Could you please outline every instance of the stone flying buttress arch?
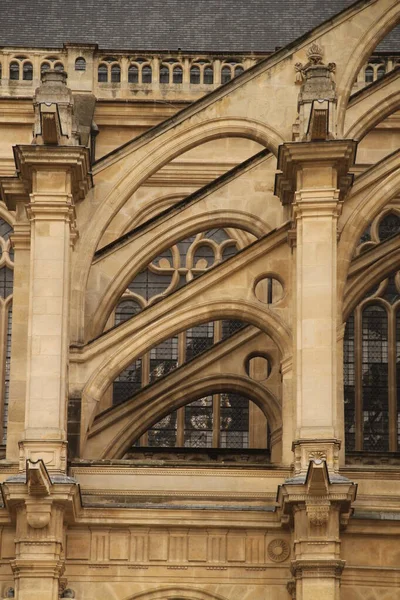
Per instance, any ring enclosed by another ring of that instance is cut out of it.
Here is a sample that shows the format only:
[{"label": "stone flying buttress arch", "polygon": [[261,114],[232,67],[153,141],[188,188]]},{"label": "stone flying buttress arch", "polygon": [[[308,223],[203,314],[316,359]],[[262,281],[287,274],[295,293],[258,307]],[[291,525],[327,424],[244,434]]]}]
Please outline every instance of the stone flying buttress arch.
[{"label": "stone flying buttress arch", "polygon": [[[125,328],[125,333],[131,332],[116,348],[111,355],[100,361],[92,372],[82,391],[82,444],[84,444],[88,429],[93,421],[97,404],[107,389],[118,375],[122,371],[138,357],[142,355],[156,344],[174,335],[179,331],[186,329],[207,321],[225,319],[243,320],[257,327],[271,337],[279,349],[282,360],[291,356],[292,350],[292,339],[290,330],[281,317],[275,313],[264,304],[248,300],[227,301],[226,300],[197,303],[195,312],[191,305],[180,310],[176,310],[172,313],[168,312],[158,319],[152,321],[135,331],[135,323],[127,321],[120,328]],[[155,310],[160,305],[155,305]]]},{"label": "stone flying buttress arch", "polygon": [[172,391],[168,392],[144,406],[138,406],[135,411],[131,413],[129,423],[121,428],[104,450],[100,459],[117,459],[122,457],[132,444],[133,440],[137,438],[159,420],[180,407],[208,394],[230,392],[239,393],[255,403],[267,417],[272,433],[281,427],[281,406],[277,399],[272,393],[259,383],[248,377],[230,374],[207,377],[193,382],[188,385],[184,381]]},{"label": "stone flying buttress arch", "polygon": [[[345,121],[347,107],[352,87],[358,73],[369,57],[377,46],[394,27],[400,23],[400,2],[397,0],[378,0],[371,3],[360,15],[360,26],[358,32],[357,43],[354,47],[353,51],[349,56],[343,73],[337,85],[338,98],[337,117],[337,133],[338,137],[343,137]],[[365,30],[363,19],[371,24]],[[369,11],[371,16],[366,16]]]},{"label": "stone flying buttress arch", "polygon": [[[366,227],[379,212],[394,198],[399,194],[400,190],[400,149],[364,173],[356,183],[345,202],[343,213],[339,221],[340,238],[338,245],[338,307],[341,320],[344,298],[344,293],[349,269],[356,245]],[[363,178],[372,180],[370,184],[362,188]],[[374,171],[380,175],[373,181]],[[346,212],[346,201],[349,207]]]},{"label": "stone flying buttress arch", "polygon": [[99,205],[88,227],[86,227],[77,243],[72,278],[72,314],[76,316],[72,324],[72,339],[77,341],[83,338],[85,312],[84,299],[91,263],[99,242],[110,221],[139,186],[149,177],[172,159],[196,146],[215,139],[226,137],[244,137],[260,143],[276,154],[279,146],[284,141],[277,131],[263,123],[253,120],[232,117],[228,118],[212,119],[202,122],[188,125],[186,129],[177,133],[173,128],[164,133],[161,145],[159,137],[149,141],[145,146],[137,149],[135,153],[136,159],[127,162],[127,167]]},{"label": "stone flying buttress arch", "polygon": [[123,600],[228,600],[228,598],[215,593],[188,586],[176,585],[173,586],[161,587],[157,589],[149,591],[142,591],[132,596],[127,597]]},{"label": "stone flying buttress arch", "polygon": [[[207,229],[230,227],[247,231],[258,238],[268,232],[268,225],[253,215],[242,211],[224,210],[218,210],[196,215],[188,215],[187,219],[182,218],[181,212],[176,220],[170,222],[168,229],[163,229],[147,243],[141,245],[123,259],[121,267],[114,277],[109,279],[104,272],[101,279],[105,288],[93,318],[89,333],[90,337],[95,337],[102,332],[109,317],[118,300],[134,276],[144,268],[159,254],[183,239]],[[87,287],[90,291],[90,277]]]},{"label": "stone flying buttress arch", "polygon": [[[382,79],[364,89],[358,94],[350,99],[346,116],[346,127],[348,127],[345,134],[345,138],[351,139],[360,140],[377,125],[400,108],[400,68],[393,71]],[[357,116],[364,103],[365,107],[361,115],[352,122],[350,121],[353,110]],[[376,101],[371,102],[372,98]]]}]

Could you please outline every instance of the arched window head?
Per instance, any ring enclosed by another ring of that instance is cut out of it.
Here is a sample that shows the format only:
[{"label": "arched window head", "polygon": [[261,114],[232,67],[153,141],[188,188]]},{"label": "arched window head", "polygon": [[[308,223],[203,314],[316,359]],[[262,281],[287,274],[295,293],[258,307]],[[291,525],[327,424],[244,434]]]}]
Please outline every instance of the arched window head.
[{"label": "arched window head", "polygon": [[134,299],[138,299],[140,304],[143,308],[188,283],[209,269],[230,258],[238,251],[237,240],[233,238],[222,227],[202,232],[180,241],[171,248],[167,249],[158,256],[154,258],[146,268],[135,276],[124,293],[124,299],[128,299],[129,295]]},{"label": "arched window head", "polygon": [[161,84],[168,84],[170,80],[170,76],[169,67],[166,65],[162,65],[160,69],[160,76],[159,80]]},{"label": "arched window head", "polygon": [[240,75],[244,72],[244,68],[240,65],[235,68],[235,77],[239,76]]},{"label": "arched window head", "polygon": [[86,62],[85,58],[82,57],[78,57],[75,61],[75,71],[86,71]]},{"label": "arched window head", "polygon": [[200,68],[197,66],[192,66],[190,70],[190,83],[193,84],[200,84]]},{"label": "arched window head", "polygon": [[222,68],[221,73],[221,83],[224,84],[231,80],[232,76],[231,72],[231,68],[228,66],[226,66]]},{"label": "arched window head", "polygon": [[108,82],[108,68],[106,64],[103,63],[99,65],[98,70],[98,82],[104,83]]},{"label": "arched window head", "polygon": [[115,311],[115,325],[119,325],[121,323],[126,321],[134,316],[139,313],[142,309],[140,305],[136,301],[132,300],[124,300],[118,304]]},{"label": "arched window head", "polygon": [[19,80],[20,76],[20,67],[18,62],[14,61],[13,60],[10,64],[9,72],[10,70],[9,76],[10,80]]},{"label": "arched window head", "polygon": [[120,83],[121,79],[121,69],[119,65],[118,64],[114,64],[111,68],[111,82],[114,83]]},{"label": "arched window head", "polygon": [[[380,282],[373,284],[347,321],[344,340],[344,396],[346,451],[368,452],[398,452],[400,448],[400,407],[400,271],[395,271]],[[363,460],[369,461],[367,454]]]},{"label": "arched window head", "polygon": [[12,294],[13,290],[13,272],[10,268],[6,267],[2,267],[0,270],[0,297],[4,299],[8,298]]},{"label": "arched window head", "polygon": [[[206,448],[246,449],[250,447],[249,430],[249,418],[251,401],[247,398],[231,391],[218,394],[212,394],[201,397],[170,413],[159,420],[152,426],[140,440],[139,446],[160,447]],[[265,435],[265,448],[268,443]]]},{"label": "arched window head", "polygon": [[203,82],[208,85],[214,83],[214,75],[213,68],[210,66],[208,66],[204,68],[203,75]]},{"label": "arched window head", "polygon": [[129,69],[128,70],[128,82],[136,84],[139,83],[139,70],[137,66],[135,65],[130,65]]},{"label": "arched window head", "polygon": [[173,83],[176,84],[181,84],[183,81],[183,72],[182,67],[178,66],[173,69]]},{"label": "arched window head", "polygon": [[378,233],[380,241],[384,241],[397,234],[400,233],[400,215],[391,212],[384,216],[381,220],[378,227]]},{"label": "arched window head", "polygon": [[367,66],[367,68],[365,70],[365,81],[366,83],[370,83],[374,81],[374,71],[372,66]]},{"label": "arched window head", "polygon": [[386,72],[385,67],[385,66],[381,65],[383,66],[378,67],[377,72],[377,79],[383,78]]},{"label": "arched window head", "polygon": [[42,75],[46,72],[51,69],[51,67],[50,63],[46,62],[43,62],[41,65],[41,75]]},{"label": "arched window head", "polygon": [[143,84],[147,84],[152,83],[152,69],[150,65],[146,65],[142,67],[142,82]]},{"label": "arched window head", "polygon": [[31,63],[29,62],[27,62],[23,64],[23,80],[29,81],[33,80],[33,67]]},{"label": "arched window head", "polygon": [[57,62],[56,64],[55,62],[54,69],[57,71],[62,71],[60,72],[64,71],[64,67],[63,63],[59,62]]}]

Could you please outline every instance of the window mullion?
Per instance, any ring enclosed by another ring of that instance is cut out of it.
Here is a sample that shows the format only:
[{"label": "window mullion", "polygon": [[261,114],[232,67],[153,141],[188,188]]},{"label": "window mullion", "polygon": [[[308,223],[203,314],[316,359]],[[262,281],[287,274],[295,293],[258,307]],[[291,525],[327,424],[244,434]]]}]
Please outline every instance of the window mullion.
[{"label": "window mullion", "polygon": [[357,307],[355,311],[355,447],[356,451],[363,451],[363,417],[362,394],[362,384],[363,386],[362,377],[362,307]]},{"label": "window mullion", "polygon": [[396,333],[395,329],[396,325],[395,311],[391,308],[388,315],[388,398],[388,410],[389,432],[389,451],[393,452],[397,450],[397,400],[396,395],[397,391],[396,386]]},{"label": "window mullion", "polygon": [[220,435],[221,429],[220,418],[221,420],[220,411],[221,398],[220,394],[214,394],[213,397],[213,447],[220,447]]}]

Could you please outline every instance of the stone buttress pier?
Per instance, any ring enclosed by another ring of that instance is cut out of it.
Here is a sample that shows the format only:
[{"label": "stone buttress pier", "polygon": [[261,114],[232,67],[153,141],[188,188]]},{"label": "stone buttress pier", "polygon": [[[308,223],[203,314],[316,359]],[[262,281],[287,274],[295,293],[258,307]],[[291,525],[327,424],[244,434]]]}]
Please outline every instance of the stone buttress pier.
[{"label": "stone buttress pier", "polygon": [[[78,144],[79,140],[75,131],[72,94],[66,86],[66,73],[48,71],[34,98],[35,116],[33,145],[17,146],[14,150],[17,172],[26,194],[25,203],[22,195],[18,196],[17,225],[14,236],[16,247],[16,294],[28,290],[28,301],[22,304],[26,310],[25,338],[22,325],[23,317],[15,319],[16,339],[20,344],[19,353],[26,347],[26,361],[11,376],[14,393],[26,389],[25,399],[19,398],[20,404],[25,406],[25,424],[19,436],[19,475],[10,477],[2,486],[7,506],[16,523],[16,557],[12,564],[15,580],[15,595],[20,600],[57,600],[60,592],[60,578],[64,569],[64,528],[68,512],[70,518],[79,499],[78,486],[74,480],[66,476],[67,460],[66,447],[69,332],[70,276],[71,253],[77,233],[75,227],[75,204],[84,199],[91,184],[89,150]],[[11,415],[13,442],[21,426],[20,414],[14,418],[12,406]],[[27,375],[24,381],[17,380],[24,367]],[[22,245],[21,260],[17,257]]]},{"label": "stone buttress pier", "polygon": [[293,304],[295,331],[294,354],[296,431],[293,445],[295,473],[279,490],[279,499],[283,521],[293,528],[295,558],[292,565],[295,582],[293,588],[297,600],[313,600],[323,596],[325,600],[338,600],[340,575],[344,565],[340,558],[339,527],[348,513],[355,494],[355,485],[339,475],[339,452],[343,431],[337,403],[337,224],[344,196],[352,181],[347,173],[355,158],[356,143],[345,140],[322,140],[291,143],[280,146],[276,191],[283,203],[291,206],[296,238],[294,255],[295,289]]}]

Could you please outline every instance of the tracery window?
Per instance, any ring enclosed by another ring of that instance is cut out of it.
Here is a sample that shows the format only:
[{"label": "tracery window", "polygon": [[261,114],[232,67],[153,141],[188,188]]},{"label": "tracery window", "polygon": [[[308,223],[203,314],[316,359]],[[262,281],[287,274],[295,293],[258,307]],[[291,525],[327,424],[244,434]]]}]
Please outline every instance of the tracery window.
[{"label": "tracery window", "polygon": [[[214,266],[235,255],[238,250],[237,240],[232,237],[223,229],[214,229],[194,235],[179,242],[154,259],[147,268],[135,276],[122,296],[115,310],[115,326],[120,324],[136,315],[147,306],[152,304],[159,299],[176,290]],[[241,322],[232,320],[201,324],[166,340],[152,349],[117,377],[113,386],[113,404],[124,402],[143,386],[153,382],[206,350],[215,343],[232,335],[245,325]]]},{"label": "tracery window", "polygon": [[[222,320],[224,321],[209,322],[197,325],[159,343],[148,352],[129,365],[115,380],[113,384],[113,405],[119,404],[128,400],[143,387],[164,377],[182,365],[200,355],[217,343],[230,337],[247,325],[243,321],[231,320]],[[126,307],[129,301],[124,303],[123,310],[128,311],[134,311],[135,307]],[[128,313],[117,313],[124,318]],[[120,309],[122,302],[118,308]]]},{"label": "tracery window", "polygon": [[373,452],[399,451],[400,438],[400,311],[400,272],[396,271],[370,290],[348,319],[346,326],[344,344],[344,389],[346,450]]},{"label": "tracery window", "polygon": [[355,254],[357,255],[361,254],[380,243],[383,242],[400,233],[400,206],[399,208],[395,206],[380,214],[370,223],[361,236],[358,243]]},{"label": "tracery window", "polygon": [[189,237],[179,242],[156,257],[145,269],[135,276],[122,296],[120,301],[132,300],[142,309],[181,287],[202,274],[209,269],[221,263],[237,253],[238,249],[237,240],[232,237],[223,229],[213,229]]},{"label": "tracery window", "polygon": [[7,434],[8,409],[9,399],[10,366],[11,354],[11,334],[12,312],[13,272],[13,252],[10,246],[10,235],[12,232],[12,227],[4,219],[0,218],[0,346],[1,350],[0,357],[0,368],[2,385],[0,387],[1,412],[2,422],[2,443],[6,444]]}]

